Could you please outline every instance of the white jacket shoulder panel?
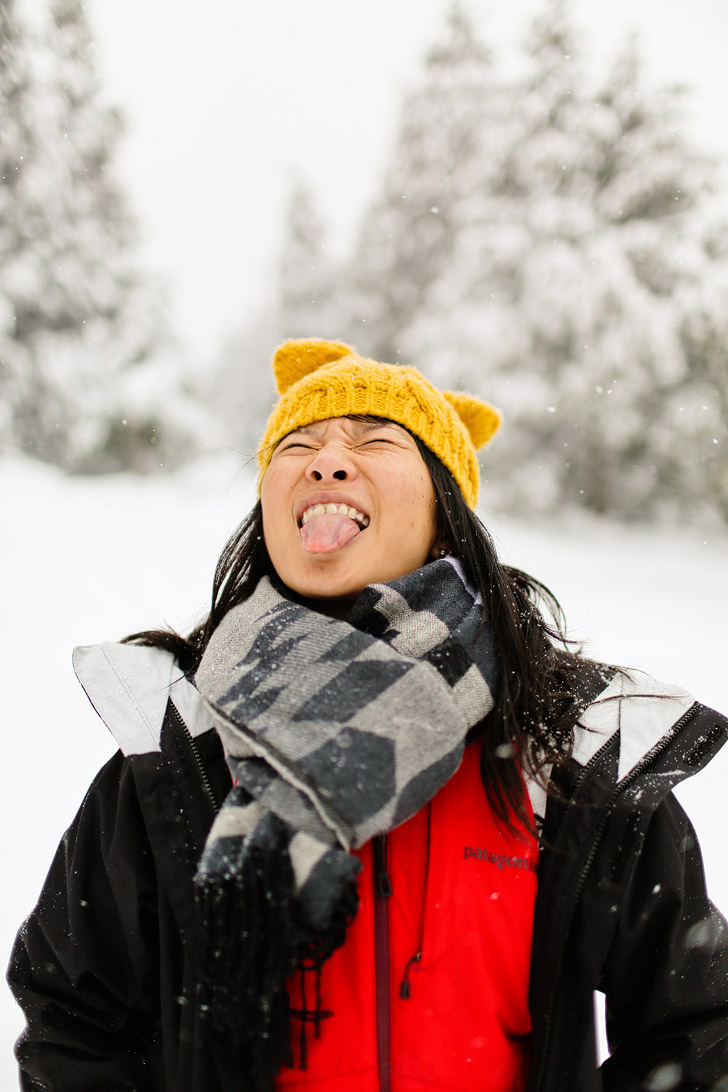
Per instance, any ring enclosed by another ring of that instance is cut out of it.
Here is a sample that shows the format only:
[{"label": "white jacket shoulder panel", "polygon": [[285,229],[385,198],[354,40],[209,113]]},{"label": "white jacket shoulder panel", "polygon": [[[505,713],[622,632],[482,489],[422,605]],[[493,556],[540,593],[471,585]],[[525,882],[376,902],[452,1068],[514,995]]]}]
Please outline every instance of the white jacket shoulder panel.
[{"label": "white jacket shoulder panel", "polygon": [[603,692],[588,707],[580,719],[575,738],[573,758],[582,765],[586,765],[615,733],[619,733],[619,761],[617,778],[618,784],[668,735],[672,733],[685,713],[695,704],[695,699],[684,689],[657,681],[643,671],[617,672]]},{"label": "white jacket shoulder panel", "polygon": [[160,750],[160,736],[167,702],[170,696],[191,733],[194,737],[213,727],[212,721],[204,706],[197,690],[185,677],[171,654],[161,649],[109,642],[98,645],[76,647],[73,656],[74,670],[93,707],[109,729],[125,755],[142,754]]},{"label": "white jacket shoulder panel", "polygon": [[[576,725],[572,758],[585,768],[608,741],[616,736],[619,744],[617,784],[621,783],[659,744],[677,732],[682,718],[697,702],[685,689],[657,681],[646,673],[636,670],[619,670],[603,691],[588,705]],[[543,786],[527,774],[526,783],[534,813],[540,820],[546,815],[547,793]]]}]

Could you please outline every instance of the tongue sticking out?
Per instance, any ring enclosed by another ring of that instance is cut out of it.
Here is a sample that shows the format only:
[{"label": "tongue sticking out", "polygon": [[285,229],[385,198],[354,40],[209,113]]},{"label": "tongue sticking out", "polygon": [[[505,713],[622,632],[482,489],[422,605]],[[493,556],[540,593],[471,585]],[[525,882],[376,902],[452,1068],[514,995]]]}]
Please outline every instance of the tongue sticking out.
[{"label": "tongue sticking out", "polygon": [[303,546],[306,551],[312,553],[329,553],[340,549],[351,541],[361,530],[358,524],[347,516],[335,514],[312,515],[305,524],[301,527],[300,532]]}]

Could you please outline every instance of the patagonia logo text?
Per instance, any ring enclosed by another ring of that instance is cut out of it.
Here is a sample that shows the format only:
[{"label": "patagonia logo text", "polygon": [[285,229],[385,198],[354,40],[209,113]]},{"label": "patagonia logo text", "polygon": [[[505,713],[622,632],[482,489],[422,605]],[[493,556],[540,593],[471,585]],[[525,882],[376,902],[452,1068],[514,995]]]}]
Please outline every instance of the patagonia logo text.
[{"label": "patagonia logo text", "polygon": [[464,846],[464,856],[466,860],[470,858],[481,860],[494,865],[498,870],[509,869],[519,869],[534,872],[538,872],[538,862],[530,857],[520,857],[494,853],[484,848]]}]

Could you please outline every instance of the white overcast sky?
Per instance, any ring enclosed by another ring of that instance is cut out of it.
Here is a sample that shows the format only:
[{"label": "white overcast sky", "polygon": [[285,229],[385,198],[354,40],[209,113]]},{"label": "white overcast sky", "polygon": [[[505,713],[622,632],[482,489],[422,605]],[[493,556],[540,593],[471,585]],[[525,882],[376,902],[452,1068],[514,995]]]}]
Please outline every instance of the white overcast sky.
[{"label": "white overcast sky", "polygon": [[[332,228],[332,249],[343,248],[358,213],[372,189],[391,142],[400,94],[413,82],[420,59],[440,29],[449,0],[214,0],[85,0],[97,42],[99,67],[108,100],[121,107],[128,126],[117,164],[142,227],[146,254],[169,283],[176,325],[184,342],[201,361],[213,353],[222,335],[242,326],[261,298],[273,264],[283,195],[289,178],[297,172],[315,187]],[[726,71],[728,0],[575,0],[575,9],[597,66],[631,29],[640,33],[650,79],[661,82],[686,82],[693,86],[694,128],[704,146],[728,156],[728,101]],[[513,51],[536,0],[469,0],[483,39],[492,41],[499,55]]]}]

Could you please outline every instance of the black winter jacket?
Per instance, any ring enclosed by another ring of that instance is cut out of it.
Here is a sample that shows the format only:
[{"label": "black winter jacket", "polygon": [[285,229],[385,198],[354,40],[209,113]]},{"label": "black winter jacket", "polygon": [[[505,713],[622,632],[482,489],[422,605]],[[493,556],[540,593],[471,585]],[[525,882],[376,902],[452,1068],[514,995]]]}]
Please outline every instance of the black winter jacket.
[{"label": "black winter jacket", "polygon": [[[728,925],[707,899],[699,849],[690,823],[671,792],[677,782],[701,769],[728,738],[728,720],[674,688],[660,686],[643,674],[617,674],[582,714],[573,759],[559,775],[558,794],[546,795],[530,785],[535,812],[544,817],[530,989],[533,1030],[529,1092],[637,1092],[650,1087],[685,1092],[706,1092],[728,1076]],[[26,1016],[27,1028],[16,1047],[23,1089],[62,1092],[238,1092],[244,1088],[236,1060],[212,1050],[195,1004],[196,978],[192,876],[216,807],[231,786],[221,746],[197,694],[164,652],[130,646],[108,645],[76,651],[76,669],[89,696],[122,748],[99,773],[59,848],[37,906],[18,934],[7,975]],[[596,1061],[593,994],[605,993],[611,1057],[598,1069]]]}]

